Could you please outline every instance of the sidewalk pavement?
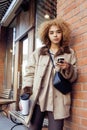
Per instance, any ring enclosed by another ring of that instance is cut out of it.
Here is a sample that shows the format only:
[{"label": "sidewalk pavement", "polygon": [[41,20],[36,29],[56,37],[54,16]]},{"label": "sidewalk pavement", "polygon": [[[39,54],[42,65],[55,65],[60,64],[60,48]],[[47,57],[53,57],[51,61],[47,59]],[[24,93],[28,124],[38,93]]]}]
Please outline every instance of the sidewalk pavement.
[{"label": "sidewalk pavement", "polygon": [[[4,116],[2,112],[0,114],[0,130],[11,130],[11,129],[15,124],[9,119],[5,116]],[[28,128],[22,125],[18,125],[20,126],[16,126],[13,130],[28,130]]]},{"label": "sidewalk pavement", "polygon": [[[0,112],[0,130],[11,130],[11,129],[15,124],[9,119],[5,116],[4,116],[2,112]],[[13,130],[28,130],[28,128],[22,125],[18,125],[20,126],[16,126]],[[42,130],[49,130],[47,128],[43,128]]]}]

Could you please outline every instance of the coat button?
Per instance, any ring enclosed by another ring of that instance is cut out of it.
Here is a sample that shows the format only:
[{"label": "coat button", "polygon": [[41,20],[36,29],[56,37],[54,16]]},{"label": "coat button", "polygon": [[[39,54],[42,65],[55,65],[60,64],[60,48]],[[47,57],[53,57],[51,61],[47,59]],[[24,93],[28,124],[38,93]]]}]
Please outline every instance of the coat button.
[{"label": "coat button", "polygon": [[43,89],[45,87],[43,86],[40,88]]}]

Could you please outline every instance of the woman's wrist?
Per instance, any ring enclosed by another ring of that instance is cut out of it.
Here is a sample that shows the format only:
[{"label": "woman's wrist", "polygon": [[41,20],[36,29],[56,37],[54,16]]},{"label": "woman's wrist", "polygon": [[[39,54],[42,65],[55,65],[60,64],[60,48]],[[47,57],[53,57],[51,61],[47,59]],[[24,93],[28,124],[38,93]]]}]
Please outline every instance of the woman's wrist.
[{"label": "woman's wrist", "polygon": [[27,86],[25,86],[22,90],[21,94],[29,93],[30,95],[32,92],[32,91],[31,87]]}]

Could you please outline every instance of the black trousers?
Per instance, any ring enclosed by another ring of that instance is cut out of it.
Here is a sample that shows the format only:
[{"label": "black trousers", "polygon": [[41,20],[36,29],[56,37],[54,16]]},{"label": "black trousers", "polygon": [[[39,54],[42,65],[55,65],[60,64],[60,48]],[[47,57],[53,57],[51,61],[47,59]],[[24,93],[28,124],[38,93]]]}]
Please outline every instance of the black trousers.
[{"label": "black trousers", "polygon": [[63,130],[64,119],[56,120],[54,120],[53,113],[49,111],[43,112],[40,111],[40,109],[39,105],[36,105],[34,111],[31,121],[31,125],[29,129],[30,130],[41,130],[42,128],[43,121],[46,114],[48,115],[48,122],[49,120],[48,125],[48,130]]}]

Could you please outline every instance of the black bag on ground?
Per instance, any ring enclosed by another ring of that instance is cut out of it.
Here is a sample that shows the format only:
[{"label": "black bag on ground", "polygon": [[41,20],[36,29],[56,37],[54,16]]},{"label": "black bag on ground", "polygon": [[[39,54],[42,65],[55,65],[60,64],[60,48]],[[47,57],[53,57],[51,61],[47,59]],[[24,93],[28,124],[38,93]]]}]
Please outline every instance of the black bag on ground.
[{"label": "black bag on ground", "polygon": [[64,94],[68,94],[67,93],[71,92],[72,89],[71,84],[68,80],[64,78],[60,72],[55,72],[55,74],[53,80],[53,86],[62,93]]}]

